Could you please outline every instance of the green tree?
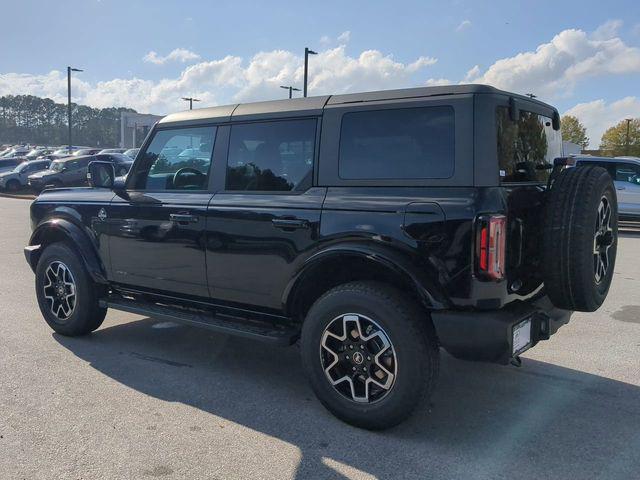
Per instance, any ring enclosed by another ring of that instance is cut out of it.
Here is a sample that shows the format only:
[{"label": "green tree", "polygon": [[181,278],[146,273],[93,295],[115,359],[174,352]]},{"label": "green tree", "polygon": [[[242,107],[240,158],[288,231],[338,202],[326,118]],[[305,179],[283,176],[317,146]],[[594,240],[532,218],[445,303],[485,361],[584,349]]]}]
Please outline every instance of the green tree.
[{"label": "green tree", "polygon": [[636,118],[628,122],[624,120],[606,130],[602,137],[600,148],[606,155],[615,156],[627,155],[634,156],[640,156],[640,118]]},{"label": "green tree", "polygon": [[586,134],[586,129],[576,116],[569,115],[564,115],[561,119],[561,128],[562,138],[564,141],[568,141],[578,145],[584,150],[589,145],[589,139]]},{"label": "green tree", "polygon": [[[54,146],[63,145],[67,142],[67,105],[59,104],[50,99],[27,95],[0,97],[0,144],[13,143],[45,144]],[[118,145],[120,130],[120,115],[122,111],[135,112],[134,110],[125,108],[110,108],[98,109],[81,105],[72,104],[73,128],[73,142],[78,145],[87,145],[99,147],[110,147]]]}]

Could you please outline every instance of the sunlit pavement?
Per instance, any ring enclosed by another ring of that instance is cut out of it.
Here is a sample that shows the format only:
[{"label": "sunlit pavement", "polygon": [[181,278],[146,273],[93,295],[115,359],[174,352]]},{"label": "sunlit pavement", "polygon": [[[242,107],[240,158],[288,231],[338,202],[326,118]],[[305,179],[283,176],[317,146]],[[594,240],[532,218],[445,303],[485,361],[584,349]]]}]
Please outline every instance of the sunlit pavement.
[{"label": "sunlit pavement", "polygon": [[21,252],[29,234],[28,201],[0,198],[2,221],[0,240],[0,479],[134,479],[146,478],[225,479],[283,478],[500,479],[624,479],[639,478],[640,461],[640,229],[621,234],[615,280],[605,305],[596,314],[578,314],[551,339],[525,354],[522,368],[461,362],[443,353],[440,383],[432,401],[406,423],[388,432],[372,433],[345,425],[325,411],[304,381],[296,348],[281,349],[196,329],[111,311],[101,329],[85,339],[55,336],[39,315],[33,290],[33,276]]}]

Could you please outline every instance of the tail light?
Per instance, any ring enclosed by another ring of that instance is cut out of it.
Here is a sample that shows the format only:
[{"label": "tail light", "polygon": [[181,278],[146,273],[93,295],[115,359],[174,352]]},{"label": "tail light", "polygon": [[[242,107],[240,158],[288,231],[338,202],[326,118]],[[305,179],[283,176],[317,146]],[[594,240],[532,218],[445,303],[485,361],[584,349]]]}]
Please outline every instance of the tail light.
[{"label": "tail light", "polygon": [[483,215],[478,218],[476,257],[477,273],[481,276],[491,280],[499,280],[504,278],[505,273],[506,251],[506,217],[503,215]]}]

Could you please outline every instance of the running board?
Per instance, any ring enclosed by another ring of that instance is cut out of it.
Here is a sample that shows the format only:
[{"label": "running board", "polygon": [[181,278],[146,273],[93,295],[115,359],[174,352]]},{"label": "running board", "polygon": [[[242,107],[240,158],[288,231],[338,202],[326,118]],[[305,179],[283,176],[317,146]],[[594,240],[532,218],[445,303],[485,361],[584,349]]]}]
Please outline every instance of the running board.
[{"label": "running board", "polygon": [[117,296],[109,296],[108,298],[100,301],[101,306],[130,313],[147,316],[168,321],[173,321],[204,328],[218,332],[257,340],[275,345],[288,346],[296,342],[299,336],[300,330],[292,326],[278,325],[272,322],[251,320],[242,318],[218,315],[202,310],[198,310],[137,300],[132,300]]}]

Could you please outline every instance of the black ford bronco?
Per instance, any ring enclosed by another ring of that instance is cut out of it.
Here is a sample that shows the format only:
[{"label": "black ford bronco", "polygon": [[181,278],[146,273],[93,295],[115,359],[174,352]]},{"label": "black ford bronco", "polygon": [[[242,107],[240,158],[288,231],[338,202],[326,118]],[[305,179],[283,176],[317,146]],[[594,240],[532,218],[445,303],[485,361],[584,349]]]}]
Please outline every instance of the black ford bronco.
[{"label": "black ford bronco", "polygon": [[595,311],[604,301],[612,279],[617,243],[617,202],[611,177],[602,167],[568,168],[562,155],[559,112],[545,103],[485,86],[465,85],[339,95],[214,107],[168,115],[152,129],[126,179],[116,177],[111,163],[95,162],[89,166],[90,188],[45,190],[31,205],[32,235],[24,254],[35,273],[37,299],[44,318],[57,333],[73,336],[87,334],[101,326],[109,307],[284,345],[299,341],[304,369],[319,400],[340,419],[364,428],[381,429],[402,422],[434,389],[441,347],[457,358],[517,364],[521,353],[553,335],[574,311]]}]

